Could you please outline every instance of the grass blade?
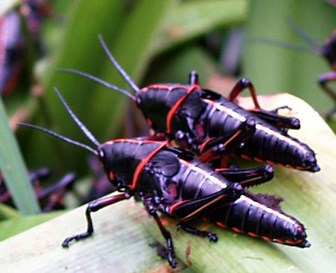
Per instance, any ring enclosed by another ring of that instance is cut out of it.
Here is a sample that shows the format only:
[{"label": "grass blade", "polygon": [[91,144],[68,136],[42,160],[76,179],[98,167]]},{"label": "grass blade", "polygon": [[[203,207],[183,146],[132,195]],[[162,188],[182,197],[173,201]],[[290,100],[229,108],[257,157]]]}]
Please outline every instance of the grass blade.
[{"label": "grass blade", "polygon": [[32,185],[27,177],[26,168],[14,136],[8,125],[8,120],[2,100],[0,98],[0,168],[7,187],[13,198],[16,205],[22,214],[33,214],[39,211],[39,208]]},{"label": "grass blade", "polygon": [[55,212],[41,214],[28,216],[24,217],[20,217],[16,216],[15,219],[8,220],[0,222],[0,241],[1,241],[13,236],[22,232],[54,218],[64,213],[65,212],[59,211]]},{"label": "grass blade", "polygon": [[243,0],[229,0],[225,1],[193,1],[180,3],[173,12],[170,13],[165,22],[164,28],[156,38],[155,42],[152,46],[152,50],[153,54],[158,54],[177,46],[177,45],[210,32],[221,27],[241,23],[246,16],[247,12],[247,1]]},{"label": "grass blade", "polygon": [[[248,19],[246,23],[247,42],[244,53],[244,74],[248,76],[254,83],[259,93],[265,94],[283,92],[288,92],[305,100],[315,108],[320,111],[326,112],[332,106],[332,102],[328,96],[321,90],[317,83],[317,79],[320,74],[331,70],[326,61],[318,53],[314,54],[307,54],[279,46],[265,43],[253,43],[249,39],[258,38],[270,38],[282,42],[300,45],[308,45],[291,28],[287,22],[289,17],[291,19],[313,38],[322,43],[330,36],[335,27],[335,23],[336,9],[331,7],[323,1],[308,0],[304,1],[300,0],[296,1],[284,0],[280,2],[275,0],[260,0],[251,2]],[[311,13],[316,18],[323,18],[323,20],[311,20]]]}]

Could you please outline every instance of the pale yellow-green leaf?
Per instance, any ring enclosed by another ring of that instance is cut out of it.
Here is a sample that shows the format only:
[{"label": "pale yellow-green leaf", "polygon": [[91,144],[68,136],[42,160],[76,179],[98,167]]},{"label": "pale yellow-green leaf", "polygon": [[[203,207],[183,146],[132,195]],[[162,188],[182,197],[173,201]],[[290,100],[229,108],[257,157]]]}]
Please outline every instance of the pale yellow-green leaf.
[{"label": "pale yellow-green leaf", "polygon": [[96,229],[94,236],[84,241],[75,243],[68,249],[62,249],[61,244],[66,237],[86,230],[85,211],[85,205],[73,211],[5,241],[0,244],[1,261],[0,266],[0,272],[63,272],[156,272],[168,272],[169,267],[167,262],[158,257],[154,248],[148,245],[156,241],[146,232],[140,218],[148,217],[145,211],[132,201],[120,203],[105,209],[100,212],[94,213],[93,218]]},{"label": "pale yellow-green leaf", "polygon": [[248,2],[244,0],[226,0],[224,1],[197,1],[181,2],[174,11],[169,14],[165,21],[165,24],[160,34],[157,36],[155,41],[152,46],[152,52],[156,54],[160,53],[177,45],[208,33],[214,30],[224,26],[240,23],[246,18]]}]

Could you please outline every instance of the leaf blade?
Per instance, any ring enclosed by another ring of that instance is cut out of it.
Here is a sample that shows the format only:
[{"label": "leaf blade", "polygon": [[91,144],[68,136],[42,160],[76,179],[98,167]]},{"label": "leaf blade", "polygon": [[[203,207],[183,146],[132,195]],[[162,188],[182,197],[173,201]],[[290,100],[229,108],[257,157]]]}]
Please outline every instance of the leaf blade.
[{"label": "leaf blade", "polygon": [[0,168],[7,187],[16,205],[22,214],[26,215],[29,214],[34,214],[40,210],[35,195],[32,185],[27,176],[26,169],[24,162],[13,134],[8,125],[8,120],[2,100],[0,98]]}]

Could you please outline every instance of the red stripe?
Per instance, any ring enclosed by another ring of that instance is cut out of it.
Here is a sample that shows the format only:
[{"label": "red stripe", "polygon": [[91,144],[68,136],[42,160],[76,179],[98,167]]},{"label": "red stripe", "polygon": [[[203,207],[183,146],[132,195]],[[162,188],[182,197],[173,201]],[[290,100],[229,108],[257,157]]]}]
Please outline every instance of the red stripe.
[{"label": "red stripe", "polygon": [[166,133],[169,134],[171,133],[171,122],[175,113],[181,105],[192,92],[196,90],[196,89],[200,87],[197,85],[192,85],[184,96],[181,97],[173,106],[168,113],[166,121]]},{"label": "red stripe", "polygon": [[184,203],[191,201],[189,200],[181,200],[181,201],[176,203],[169,208],[169,214],[172,215],[173,215],[173,211],[176,210],[174,209]]},{"label": "red stripe", "polygon": [[164,142],[162,142],[162,143],[159,147],[155,149],[142,161],[141,162],[137,167],[134,174],[132,184],[130,187],[131,189],[135,189],[137,186],[138,180],[141,173],[146,164],[164,147],[166,146],[168,142],[166,141]]},{"label": "red stripe", "polygon": [[205,147],[208,143],[216,139],[213,137],[212,137],[208,139],[202,143],[199,149],[199,153],[202,154]]}]

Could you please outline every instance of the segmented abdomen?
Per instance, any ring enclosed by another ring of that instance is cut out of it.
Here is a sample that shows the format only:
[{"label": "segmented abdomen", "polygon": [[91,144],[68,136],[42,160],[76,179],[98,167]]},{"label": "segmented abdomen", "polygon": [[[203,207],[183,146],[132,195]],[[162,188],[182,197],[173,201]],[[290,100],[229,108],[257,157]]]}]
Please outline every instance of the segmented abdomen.
[{"label": "segmented abdomen", "polygon": [[249,234],[249,236],[261,238],[265,240],[283,244],[301,247],[306,247],[310,246],[309,242],[306,239],[305,227],[296,219],[287,215],[280,211],[272,209],[264,205],[253,200],[253,197],[249,195],[243,195],[237,200],[229,204],[215,209],[206,216],[209,221],[215,223],[220,226],[231,229],[236,232]]},{"label": "segmented abdomen", "polygon": [[245,122],[248,116],[248,112],[243,109],[237,105],[229,101],[223,99],[219,101],[205,100],[208,106],[203,117],[203,121],[207,137],[220,137],[229,134],[235,133],[240,126]]},{"label": "segmented abdomen", "polygon": [[245,141],[243,146],[235,151],[238,155],[249,158],[282,165],[298,169],[302,169],[315,172],[319,170],[314,151],[307,145],[294,138],[255,115],[249,112],[235,104],[222,98],[218,101],[204,100],[209,104],[205,115],[203,116],[207,137],[214,138],[232,134],[248,119],[252,119],[256,122],[255,131],[252,136]]},{"label": "segmented abdomen", "polygon": [[299,141],[299,140],[288,135],[285,135],[279,131],[262,123],[258,123],[256,126],[256,130],[253,136],[245,142],[245,145],[237,152],[241,154],[254,159],[265,161],[299,169],[304,169],[314,171],[318,170],[315,154],[307,145]]},{"label": "segmented abdomen", "polygon": [[184,160],[180,160],[180,164],[181,162],[179,173],[175,176],[179,178],[180,191],[179,189],[181,199],[185,200],[196,199],[202,197],[208,196],[217,192],[227,187],[231,183],[212,169],[208,167],[204,164],[198,161],[194,160],[188,162]]}]

